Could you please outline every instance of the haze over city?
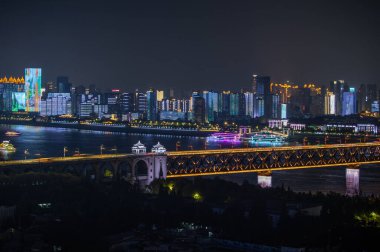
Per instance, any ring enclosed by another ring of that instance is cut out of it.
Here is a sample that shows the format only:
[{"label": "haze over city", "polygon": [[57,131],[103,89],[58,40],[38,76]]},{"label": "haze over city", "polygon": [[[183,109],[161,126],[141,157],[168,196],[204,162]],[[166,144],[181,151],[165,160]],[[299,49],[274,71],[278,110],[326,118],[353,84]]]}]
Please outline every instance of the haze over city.
[{"label": "haze over city", "polygon": [[362,83],[379,83],[380,42],[378,4],[374,1],[189,1],[86,1],[2,0],[0,4],[1,13],[0,20],[0,75],[23,75],[24,67],[41,67],[44,73],[43,82],[55,80],[56,76],[67,75],[75,85],[93,84],[103,89],[110,86],[127,90],[154,87],[160,89],[174,88],[178,91],[198,89],[250,89],[252,73],[270,75],[273,82],[285,82],[327,84],[332,80],[343,79],[351,85],[357,86]]}]

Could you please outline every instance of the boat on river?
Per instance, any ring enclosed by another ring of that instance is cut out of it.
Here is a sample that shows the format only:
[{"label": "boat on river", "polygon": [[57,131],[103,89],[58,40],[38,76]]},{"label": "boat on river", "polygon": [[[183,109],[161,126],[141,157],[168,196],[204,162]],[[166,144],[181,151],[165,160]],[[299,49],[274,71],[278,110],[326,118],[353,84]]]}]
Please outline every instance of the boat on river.
[{"label": "boat on river", "polygon": [[21,133],[16,131],[6,131],[5,134],[7,136],[17,136],[21,135]]},{"label": "boat on river", "polygon": [[8,141],[4,140],[0,145],[0,151],[9,152],[15,152],[16,150],[16,148],[9,142],[11,141]]}]

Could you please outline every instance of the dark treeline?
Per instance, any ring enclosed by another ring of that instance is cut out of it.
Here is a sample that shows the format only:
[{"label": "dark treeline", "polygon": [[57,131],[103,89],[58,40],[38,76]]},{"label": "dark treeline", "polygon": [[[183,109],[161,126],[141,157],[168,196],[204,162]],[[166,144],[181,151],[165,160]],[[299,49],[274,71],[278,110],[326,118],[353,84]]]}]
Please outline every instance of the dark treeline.
[{"label": "dark treeline", "polygon": [[[132,230],[142,225],[149,227],[155,226],[161,229],[178,227],[181,222],[194,223],[210,227],[218,238],[277,246],[307,247],[322,250],[336,250],[357,251],[362,249],[373,250],[377,247],[377,238],[380,233],[380,199],[376,197],[348,197],[334,193],[324,194],[296,193],[284,188],[262,189],[246,182],[241,185],[219,179],[208,179],[202,178],[159,181],[154,181],[148,192],[141,192],[137,183],[133,185],[125,181],[106,183],[95,183],[67,174],[50,174],[28,173],[8,176],[4,175],[0,176],[0,206],[16,206],[14,216],[0,222],[1,227],[0,244],[3,251],[22,251],[31,246],[31,237],[38,234],[45,243],[52,245],[59,244],[66,251],[105,251],[109,248],[108,236]],[[319,214],[308,214],[301,209],[320,208]]]}]

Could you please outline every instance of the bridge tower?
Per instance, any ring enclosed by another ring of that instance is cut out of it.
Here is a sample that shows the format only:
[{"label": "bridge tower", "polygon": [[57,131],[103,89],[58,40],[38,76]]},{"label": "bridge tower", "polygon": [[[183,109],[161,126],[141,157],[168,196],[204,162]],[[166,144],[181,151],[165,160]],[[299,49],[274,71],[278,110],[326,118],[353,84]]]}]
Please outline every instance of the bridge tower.
[{"label": "bridge tower", "polygon": [[351,166],[348,166],[346,169],[346,195],[350,196],[354,196],[359,194],[360,190],[359,185],[359,165],[355,165]]},{"label": "bridge tower", "polygon": [[272,187],[272,172],[270,171],[266,171],[264,172],[259,172],[258,175],[258,185],[262,188],[268,188]]},{"label": "bridge tower", "polygon": [[139,182],[141,187],[144,187],[150,184],[153,180],[158,179],[166,179],[167,171],[167,161],[166,148],[159,143],[152,148],[152,153],[146,153],[146,147],[140,141],[132,147],[132,153],[138,156],[133,160],[132,171],[132,176]]}]

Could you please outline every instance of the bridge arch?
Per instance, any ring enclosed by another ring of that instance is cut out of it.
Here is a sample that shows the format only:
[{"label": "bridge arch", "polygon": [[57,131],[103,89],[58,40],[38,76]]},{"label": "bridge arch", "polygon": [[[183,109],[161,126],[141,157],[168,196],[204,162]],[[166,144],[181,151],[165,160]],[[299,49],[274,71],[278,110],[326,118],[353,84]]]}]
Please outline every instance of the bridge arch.
[{"label": "bridge arch", "polygon": [[96,178],[96,171],[95,167],[91,164],[89,163],[87,163],[83,165],[83,173],[85,177],[91,180],[95,180]]},{"label": "bridge arch", "polygon": [[148,163],[146,161],[142,159],[137,161],[134,167],[136,177],[137,176],[148,176]]},{"label": "bridge arch", "polygon": [[113,165],[109,162],[108,162],[101,164],[100,174],[101,172],[101,178],[107,180],[112,180],[114,178],[115,172],[114,174],[114,169]]},{"label": "bridge arch", "polygon": [[124,161],[120,163],[117,168],[117,178],[120,179],[128,179],[132,177],[132,166],[128,161]]}]

